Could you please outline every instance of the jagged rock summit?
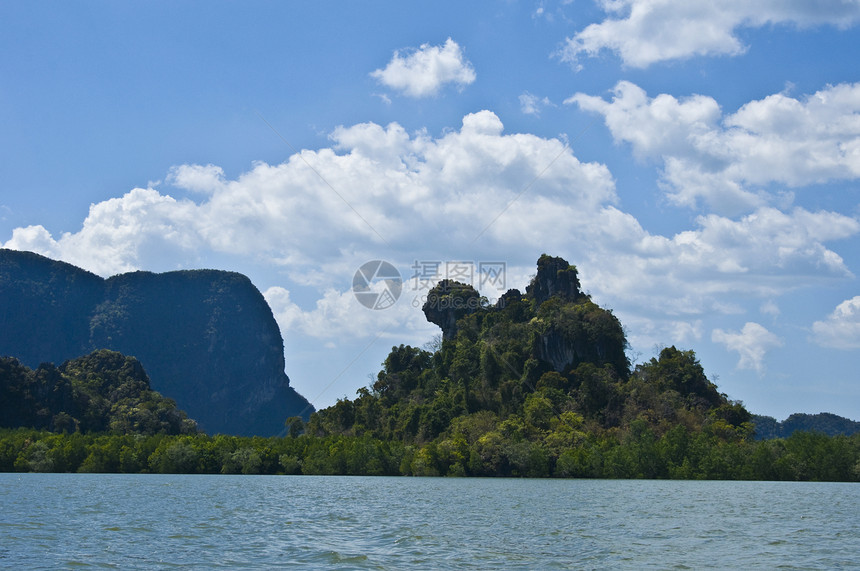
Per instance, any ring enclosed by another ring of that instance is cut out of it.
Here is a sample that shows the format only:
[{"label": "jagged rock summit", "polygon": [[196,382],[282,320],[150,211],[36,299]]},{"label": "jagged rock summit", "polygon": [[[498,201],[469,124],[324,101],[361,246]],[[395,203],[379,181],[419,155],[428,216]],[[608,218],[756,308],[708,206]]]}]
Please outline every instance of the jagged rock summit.
[{"label": "jagged rock summit", "polygon": [[164,273],[132,272],[105,279],[74,266],[28,252],[0,249],[0,355],[15,357],[28,366],[35,367],[44,362],[60,363],[100,349],[110,349],[139,359],[150,377],[153,389],[174,400],[205,432],[244,435],[275,435],[283,430],[286,417],[313,412],[308,402],[291,387],[284,369],[283,339],[270,308],[259,291],[243,274],[214,270],[177,271]]},{"label": "jagged rock summit", "polygon": [[537,273],[527,288],[527,295],[531,296],[539,306],[551,297],[555,296],[567,301],[577,301],[582,295],[576,267],[559,257],[553,257],[543,254],[537,262]]},{"label": "jagged rock summit", "polygon": [[562,258],[544,254],[537,260],[537,273],[528,286],[525,295],[515,289],[507,291],[494,306],[490,306],[472,286],[451,280],[443,280],[429,292],[427,301],[422,308],[427,319],[441,328],[444,340],[455,340],[467,317],[474,316],[480,318],[482,313],[502,313],[528,322],[527,330],[532,342],[531,349],[532,355],[547,364],[556,372],[566,372],[584,362],[612,365],[619,374],[628,374],[629,363],[625,354],[626,342],[622,327],[611,311],[603,309],[592,302],[589,296],[581,291],[576,267]]}]

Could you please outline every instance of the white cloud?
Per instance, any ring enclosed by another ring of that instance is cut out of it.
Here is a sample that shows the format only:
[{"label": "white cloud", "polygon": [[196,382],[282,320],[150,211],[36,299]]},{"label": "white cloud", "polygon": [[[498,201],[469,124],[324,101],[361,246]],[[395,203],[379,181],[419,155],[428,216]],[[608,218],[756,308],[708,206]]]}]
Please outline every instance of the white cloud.
[{"label": "white cloud", "polygon": [[769,185],[802,186],[838,180],[860,179],[860,83],[830,86],[802,99],[776,94],[746,104],[733,114],[724,117],[715,99],[699,95],[679,99],[665,93],[650,99],[643,89],[624,80],[615,86],[612,101],[580,93],[568,98],[565,103],[577,103],[583,110],[601,113],[616,142],[630,143],[636,158],[663,161],[662,182],[670,200],[677,204],[694,207],[701,199],[718,212],[735,214],[780,201],[783,196],[769,191]]},{"label": "white cloud", "polygon": [[668,237],[647,234],[631,216],[616,211],[612,217],[604,211],[594,225],[600,227],[589,243],[591,247],[578,264],[587,272],[582,283],[598,284],[600,294],[616,308],[646,313],[649,307],[655,308],[652,318],[700,315],[705,312],[738,313],[737,299],[746,297],[770,298],[804,285],[851,276],[842,259],[824,246],[824,242],[838,235],[844,238],[860,232],[860,224],[854,219],[830,212],[811,212],[798,208],[789,213],[770,208],[763,208],[738,220],[713,215],[698,217],[696,228]]},{"label": "white cloud", "polygon": [[42,225],[15,229],[11,238],[3,247],[32,251],[72,263],[104,276],[144,268],[174,269],[161,264],[161,260],[170,259],[177,265],[195,256],[193,252],[205,244],[198,228],[198,206],[190,201],[178,201],[153,189],[135,188],[119,198],[114,198],[92,205],[80,231],[76,233],[65,233],[56,240]]},{"label": "white cloud", "polygon": [[611,16],[602,22],[590,25],[567,40],[560,54],[563,60],[577,64],[582,55],[595,56],[603,50],[609,50],[618,54],[626,65],[643,69],[656,62],[689,58],[694,56],[737,55],[746,51],[746,47],[736,33],[739,28],[781,24],[791,24],[801,27],[825,25],[847,28],[860,20],[860,4],[855,1],[829,0],[799,0],[788,2],[781,0],[715,0],[707,2],[691,2],[687,0],[601,0],[600,5]]},{"label": "white cloud", "polygon": [[[216,258],[261,265],[289,282],[265,291],[280,323],[313,337],[366,336],[387,328],[427,328],[420,311],[401,300],[401,309],[371,312],[358,304],[349,290],[355,269],[370,259],[393,261],[405,275],[415,260],[507,262],[507,287],[524,288],[541,252],[562,256],[579,266],[583,282],[600,302],[617,309],[625,321],[640,316],[663,324],[653,334],[681,341],[702,335],[699,321],[706,312],[740,313],[739,299],[772,299],[793,288],[851,276],[844,263],[825,243],[860,233],[858,221],[836,213],[761,207],[737,220],[715,215],[701,216],[692,228],[669,237],[648,233],[632,215],[619,209],[612,175],[604,164],[582,162],[560,140],[519,133],[505,134],[502,122],[489,110],[464,116],[461,128],[434,138],[423,132],[409,134],[399,125],[358,124],[333,130],[331,148],[303,151],[279,165],[260,163],[231,180],[217,166],[181,165],[171,170],[169,181],[179,189],[193,191],[193,199],[177,199],[157,189],[133,189],[122,196],[93,205],[79,232],[54,236],[43,227],[18,228],[4,247],[33,250],[105,275],[136,269],[163,270],[199,266],[200,261]],[[318,295],[307,304],[308,288]]]},{"label": "white cloud", "polygon": [[[434,139],[421,132],[411,136],[396,122],[385,127],[372,123],[336,128],[332,134],[333,147],[300,152],[278,166],[259,162],[235,179],[225,179],[221,170],[215,166],[181,165],[171,170],[169,181],[181,190],[193,190],[199,198],[178,200],[156,189],[134,189],[119,197],[93,205],[80,231],[55,237],[42,227],[18,228],[5,246],[44,252],[106,275],[150,265],[146,252],[159,249],[163,257],[181,265],[179,254],[206,250],[238,256],[255,256],[294,268],[327,268],[345,258],[363,263],[381,249],[406,256],[447,249],[461,252],[456,257],[475,260],[475,250],[487,247],[487,239],[473,244],[481,229],[499,216],[484,238],[495,237],[490,245],[535,242],[535,228],[523,222],[520,209],[535,219],[563,225],[563,221],[580,222],[584,232],[592,212],[616,200],[613,179],[604,165],[580,162],[561,141],[524,134],[505,135],[500,119],[488,110],[464,116],[462,128]],[[515,209],[499,214],[526,187],[534,200],[517,202]]]},{"label": "white cloud", "polygon": [[824,321],[816,321],[813,325],[813,333],[812,340],[821,346],[847,350],[860,349],[860,295],[841,302],[830,315]]},{"label": "white cloud", "polygon": [[421,312],[411,305],[408,292],[399,302],[389,308],[376,310],[366,308],[360,304],[351,290],[339,291],[333,288],[327,288],[312,310],[304,310],[291,300],[289,291],[282,287],[274,286],[267,289],[263,294],[282,330],[310,336],[319,339],[357,339],[375,335],[381,332],[391,331],[394,338],[394,331],[409,330],[420,333],[420,338],[429,338],[437,327],[428,323]]},{"label": "white cloud", "polygon": [[49,231],[41,225],[13,228],[12,236],[10,240],[3,244],[4,248],[19,250],[26,250],[40,253],[48,257],[59,259],[63,256],[58,249],[58,245]]},{"label": "white cloud", "polygon": [[404,54],[396,50],[392,59],[385,68],[373,71],[370,75],[384,85],[408,96],[418,98],[436,95],[445,84],[455,84],[462,88],[474,82],[476,75],[471,63],[465,59],[462,48],[449,37],[441,47],[423,43],[418,49],[408,51]]},{"label": "white cloud", "polygon": [[728,350],[737,352],[740,356],[738,364],[738,369],[750,369],[762,373],[764,369],[764,359],[768,350],[777,347],[782,346],[783,342],[780,338],[756,322],[747,322],[740,332],[732,332],[716,329],[712,331],[712,341],[725,345]]},{"label": "white cloud", "polygon": [[224,183],[224,173],[222,168],[215,165],[210,164],[208,165],[180,165],[172,168],[168,174],[167,181],[171,184],[188,190],[205,193],[212,193]]},{"label": "white cloud", "polygon": [[538,96],[525,91],[519,98],[521,111],[525,114],[539,116],[543,108],[553,105],[551,101],[546,97],[541,98]]}]

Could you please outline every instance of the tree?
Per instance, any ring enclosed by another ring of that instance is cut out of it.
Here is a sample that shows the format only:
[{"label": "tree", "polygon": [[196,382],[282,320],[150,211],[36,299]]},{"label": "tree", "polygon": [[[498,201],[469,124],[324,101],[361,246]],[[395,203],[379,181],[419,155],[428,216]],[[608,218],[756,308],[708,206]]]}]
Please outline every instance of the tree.
[{"label": "tree", "polygon": [[718,393],[715,385],[708,380],[700,363],[692,350],[682,351],[673,346],[662,349],[658,359],[653,358],[647,363],[638,367],[635,373],[647,381],[655,384],[662,390],[674,390],[688,398],[688,402],[694,406],[700,404],[711,406],[717,406],[725,402],[725,398]]},{"label": "tree", "polygon": [[298,416],[292,416],[287,418],[285,422],[285,426],[287,429],[287,435],[292,438],[296,438],[305,432],[305,424],[302,418]]}]

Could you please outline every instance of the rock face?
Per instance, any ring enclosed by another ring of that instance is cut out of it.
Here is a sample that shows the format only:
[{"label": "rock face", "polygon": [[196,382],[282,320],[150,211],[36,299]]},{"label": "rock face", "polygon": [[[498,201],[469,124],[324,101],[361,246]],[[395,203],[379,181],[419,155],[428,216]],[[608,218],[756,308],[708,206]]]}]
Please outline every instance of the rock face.
[{"label": "rock face", "polygon": [[0,250],[0,355],[14,356],[32,368],[43,362],[62,362],[105,347],[138,358],[149,375],[153,389],[172,399],[206,432],[245,435],[272,435],[283,431],[285,418],[301,414],[306,417],[314,410],[291,386],[284,370],[283,339],[269,307],[256,287],[242,274],[212,270],[179,271],[160,274],[135,272],[104,279],[76,267],[27,252]]},{"label": "rock face", "polygon": [[553,329],[537,337],[537,354],[538,358],[549,363],[555,372],[561,372],[565,370],[578,360],[582,360],[573,343],[557,330]]}]

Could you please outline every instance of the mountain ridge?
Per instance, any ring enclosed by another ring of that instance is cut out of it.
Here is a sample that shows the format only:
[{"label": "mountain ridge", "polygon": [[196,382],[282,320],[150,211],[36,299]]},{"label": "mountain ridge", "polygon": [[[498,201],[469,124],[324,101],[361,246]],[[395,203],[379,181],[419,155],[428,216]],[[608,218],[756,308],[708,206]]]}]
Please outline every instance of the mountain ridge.
[{"label": "mountain ridge", "polygon": [[753,415],[753,422],[756,428],[756,439],[786,438],[798,431],[817,432],[831,436],[842,435],[849,436],[860,432],[860,422],[831,413],[823,412],[817,414],[793,413],[782,421],[777,421],[774,417],[763,415]]}]

